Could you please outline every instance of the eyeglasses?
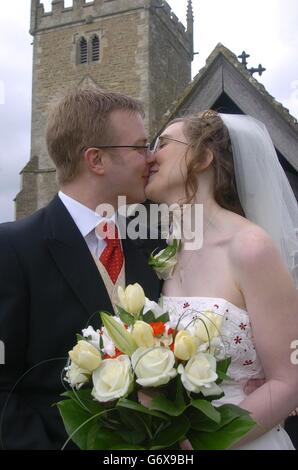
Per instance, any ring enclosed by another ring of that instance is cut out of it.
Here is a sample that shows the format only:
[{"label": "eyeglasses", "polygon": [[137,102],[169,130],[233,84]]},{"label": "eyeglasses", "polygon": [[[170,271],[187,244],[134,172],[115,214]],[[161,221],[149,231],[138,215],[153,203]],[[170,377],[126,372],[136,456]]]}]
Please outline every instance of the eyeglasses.
[{"label": "eyeglasses", "polygon": [[88,149],[88,148],[103,149],[112,149],[125,148],[129,148],[138,150],[140,149],[144,150],[147,155],[151,150],[150,149],[150,145],[149,143],[147,144],[142,146],[136,145],[126,145],[108,146],[97,146],[83,147],[81,150],[81,152]]},{"label": "eyeglasses", "polygon": [[153,154],[157,152],[161,147],[162,143],[163,140],[167,140],[177,142],[185,145],[189,145],[188,143],[172,138],[164,136],[158,136],[156,140],[154,144],[154,145],[151,150]]}]

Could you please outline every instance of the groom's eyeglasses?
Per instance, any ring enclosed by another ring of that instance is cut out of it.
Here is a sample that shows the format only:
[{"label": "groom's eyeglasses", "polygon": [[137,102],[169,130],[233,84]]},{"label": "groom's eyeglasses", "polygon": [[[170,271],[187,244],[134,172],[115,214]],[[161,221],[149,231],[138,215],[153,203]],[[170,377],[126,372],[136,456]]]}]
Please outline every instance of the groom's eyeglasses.
[{"label": "groom's eyeglasses", "polygon": [[158,136],[153,146],[151,146],[151,151],[153,154],[155,153],[164,146],[166,140],[177,142],[185,145],[189,145],[188,143],[172,138],[165,136]]},{"label": "groom's eyeglasses", "polygon": [[150,145],[149,143],[145,145],[125,145],[105,146],[96,146],[84,147],[81,149],[81,153],[89,148],[102,149],[112,149],[125,148],[129,148],[137,150],[143,150],[145,155],[148,155],[150,151],[151,153]]}]

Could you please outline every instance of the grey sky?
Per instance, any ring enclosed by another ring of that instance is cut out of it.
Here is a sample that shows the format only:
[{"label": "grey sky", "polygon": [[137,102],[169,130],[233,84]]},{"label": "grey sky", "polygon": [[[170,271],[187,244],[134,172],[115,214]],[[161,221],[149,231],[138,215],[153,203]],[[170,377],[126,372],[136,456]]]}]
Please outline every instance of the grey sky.
[{"label": "grey sky", "polygon": [[[195,58],[193,66],[193,76],[204,65],[207,57],[219,41],[238,55],[245,49],[250,55],[248,67],[257,66],[260,62],[267,70],[262,77],[255,76],[275,98],[290,110],[291,114],[298,118],[298,0],[202,0],[193,0],[195,19],[195,51],[200,53]],[[0,222],[14,220],[14,208],[13,199],[19,191],[21,181],[19,173],[27,162],[30,154],[31,70],[32,72],[32,37],[28,34],[30,19],[30,0],[14,0],[14,2],[5,2],[1,0],[0,13],[0,186]],[[168,0],[176,15],[185,23],[187,0]],[[45,0],[46,9],[50,8],[51,0]],[[66,0],[67,5],[72,1]]]}]

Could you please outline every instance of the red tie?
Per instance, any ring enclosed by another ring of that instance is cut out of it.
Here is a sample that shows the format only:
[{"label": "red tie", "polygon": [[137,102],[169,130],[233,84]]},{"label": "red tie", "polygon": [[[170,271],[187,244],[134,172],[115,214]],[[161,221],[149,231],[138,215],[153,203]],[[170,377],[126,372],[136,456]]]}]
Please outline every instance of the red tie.
[{"label": "red tie", "polygon": [[110,277],[113,283],[115,284],[117,280],[123,265],[124,259],[121,245],[120,240],[118,234],[118,230],[116,226],[113,222],[103,222],[96,227],[97,232],[106,242],[106,246],[101,254],[99,259],[104,266]]}]

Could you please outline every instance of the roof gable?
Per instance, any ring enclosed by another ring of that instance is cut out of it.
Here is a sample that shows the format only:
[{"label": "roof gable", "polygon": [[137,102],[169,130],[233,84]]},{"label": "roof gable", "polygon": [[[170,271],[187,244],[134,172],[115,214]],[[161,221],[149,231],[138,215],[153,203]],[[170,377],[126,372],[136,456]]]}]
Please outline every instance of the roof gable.
[{"label": "roof gable", "polygon": [[265,124],[277,149],[297,172],[298,170],[298,122],[281,103],[277,101],[268,93],[263,85],[259,83],[239,61],[235,54],[219,43],[208,58],[205,66],[199,72],[170,110],[165,115],[162,124],[162,130],[171,119],[186,112],[196,112],[212,108],[219,100],[224,93],[228,98],[241,113],[251,115]]}]

